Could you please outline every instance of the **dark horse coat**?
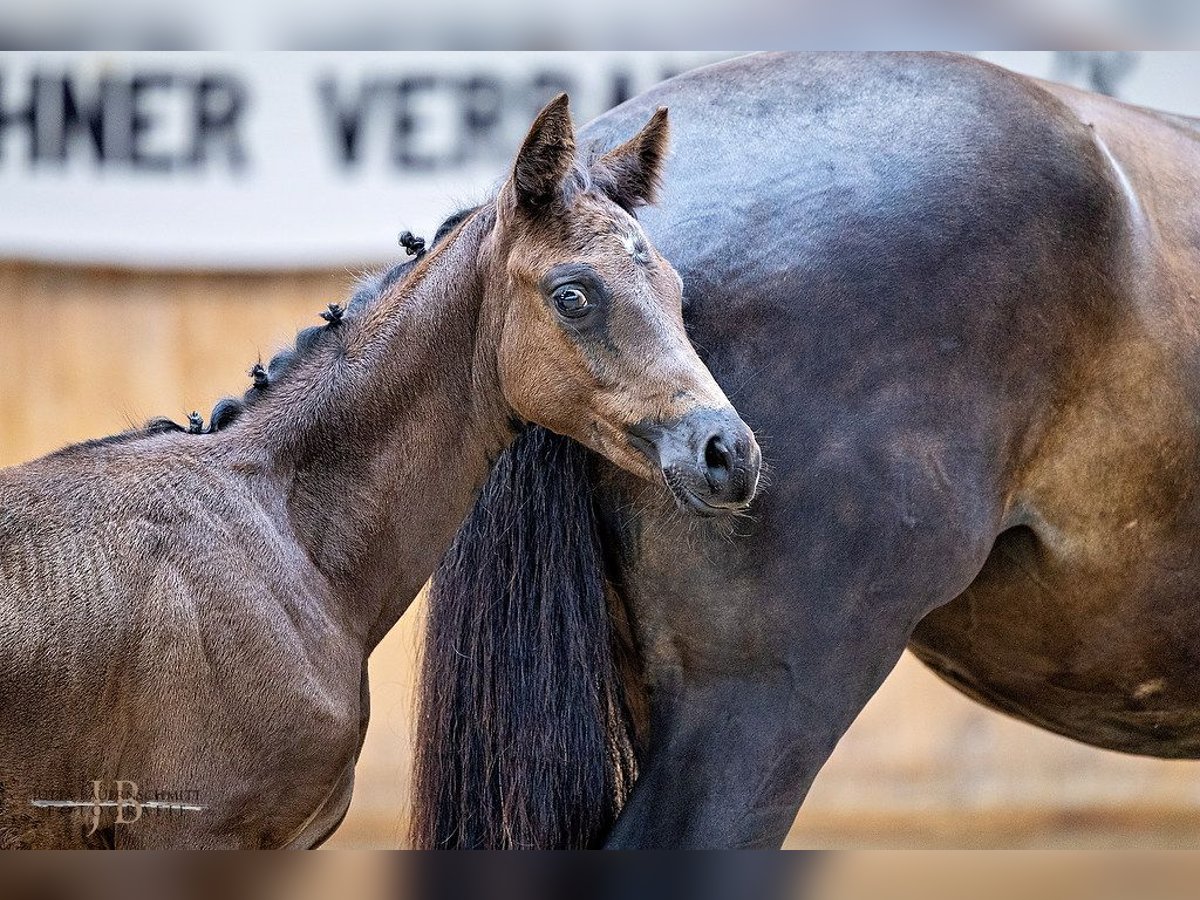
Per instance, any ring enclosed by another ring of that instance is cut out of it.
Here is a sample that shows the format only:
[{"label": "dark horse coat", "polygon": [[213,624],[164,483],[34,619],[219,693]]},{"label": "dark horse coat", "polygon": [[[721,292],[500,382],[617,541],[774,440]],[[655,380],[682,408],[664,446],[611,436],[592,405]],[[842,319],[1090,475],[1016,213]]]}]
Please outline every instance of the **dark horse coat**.
[{"label": "dark horse coat", "polygon": [[[697,349],[762,443],[770,485],[736,527],[681,518],[664,491],[647,491],[601,461],[544,455],[556,439],[535,431],[509,450],[441,573],[434,597],[431,647],[455,642],[443,629],[457,605],[504,594],[497,571],[522,569],[507,588],[519,592],[475,623],[471,638],[500,652],[494,677],[519,674],[531,652],[544,661],[563,635],[506,629],[501,617],[606,601],[616,615],[593,639],[624,652],[627,615],[637,654],[613,746],[638,743],[639,775],[618,822],[591,838],[615,846],[779,846],[815,774],[907,644],[944,678],[982,702],[1062,734],[1115,750],[1177,758],[1200,755],[1200,522],[1197,346],[1200,342],[1200,147],[1197,123],[1024,77],[961,56],[874,55],[754,55],[671,80],[594,121],[581,136],[608,146],[659,105],[668,105],[677,130],[661,208],[643,213],[644,227],[685,278],[686,322]],[[549,782],[519,743],[456,757],[454,745],[422,749],[444,760],[418,772],[418,833],[427,844],[560,843],[571,804],[592,802],[571,783]],[[548,576],[586,551],[504,538],[531,517],[551,518],[553,484],[575,479],[597,486],[591,512],[607,586],[583,566],[565,582]],[[449,671],[479,662],[430,652],[426,704],[455,704],[468,718],[479,701],[516,716],[558,679],[588,678],[586,668],[563,662],[547,685],[511,676],[480,698],[444,689]],[[577,764],[602,766],[614,753],[601,743]],[[510,787],[501,804],[479,788],[498,780]],[[470,816],[455,813],[455,790],[475,804]],[[539,726],[571,734],[571,717]]]}]

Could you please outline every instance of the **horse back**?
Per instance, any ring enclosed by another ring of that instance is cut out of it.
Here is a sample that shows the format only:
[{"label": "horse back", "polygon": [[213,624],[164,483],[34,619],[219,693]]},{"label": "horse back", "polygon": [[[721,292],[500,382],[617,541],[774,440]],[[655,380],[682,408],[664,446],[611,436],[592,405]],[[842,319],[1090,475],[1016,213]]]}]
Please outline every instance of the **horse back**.
[{"label": "horse back", "polygon": [[[642,215],[648,231],[684,277],[689,329],[704,358],[749,423],[815,453],[842,454],[886,485],[890,478],[936,480],[943,471],[969,487],[978,520],[999,526],[1009,511],[1002,495],[1013,487],[1090,369],[1143,325],[1131,276],[1139,248],[1118,174],[1094,131],[1069,105],[1033,80],[963,56],[944,54],[766,54],[726,62],[671,81],[588,125],[583,135],[605,146],[656,104],[671,108],[673,154],[661,206]],[[914,455],[928,458],[915,474],[905,470]]]}]

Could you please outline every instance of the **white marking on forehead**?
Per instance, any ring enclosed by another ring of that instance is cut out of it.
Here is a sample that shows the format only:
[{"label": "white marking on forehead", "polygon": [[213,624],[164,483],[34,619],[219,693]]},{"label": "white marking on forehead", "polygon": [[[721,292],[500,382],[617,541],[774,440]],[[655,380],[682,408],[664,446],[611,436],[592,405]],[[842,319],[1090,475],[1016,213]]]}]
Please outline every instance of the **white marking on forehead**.
[{"label": "white marking on forehead", "polygon": [[644,263],[649,261],[649,242],[639,223],[630,216],[628,224],[628,230],[617,236],[626,253],[639,262]]}]

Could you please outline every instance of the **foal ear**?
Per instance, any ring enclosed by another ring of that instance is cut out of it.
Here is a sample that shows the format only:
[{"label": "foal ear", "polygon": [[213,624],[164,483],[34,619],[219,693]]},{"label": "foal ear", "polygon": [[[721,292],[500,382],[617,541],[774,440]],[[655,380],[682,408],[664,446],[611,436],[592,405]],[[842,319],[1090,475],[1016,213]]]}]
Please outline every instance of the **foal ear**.
[{"label": "foal ear", "polygon": [[668,111],[666,107],[659,107],[647,124],[632,138],[598,159],[593,166],[593,179],[612,200],[628,210],[656,202],[669,141]]},{"label": "foal ear", "polygon": [[527,210],[535,211],[550,205],[560,196],[563,183],[571,169],[575,156],[575,141],[567,94],[563,93],[546,105],[537,116],[517,155],[512,175],[512,183],[517,205]]}]

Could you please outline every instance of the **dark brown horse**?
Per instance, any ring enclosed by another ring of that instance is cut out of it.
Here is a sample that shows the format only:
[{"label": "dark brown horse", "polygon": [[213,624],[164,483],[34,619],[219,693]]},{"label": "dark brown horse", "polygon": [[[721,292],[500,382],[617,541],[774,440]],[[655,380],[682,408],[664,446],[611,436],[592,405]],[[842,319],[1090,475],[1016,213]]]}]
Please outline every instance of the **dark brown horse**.
[{"label": "dark brown horse", "polygon": [[[642,659],[630,695],[649,694],[649,721],[636,784],[615,827],[589,836],[614,846],[779,846],[815,774],[907,645],[951,683],[992,707],[1098,747],[1168,757],[1200,757],[1200,123],[1027,78],[959,55],[879,55],[760,55],[717,65],[667,82],[588,125],[582,136],[606,147],[656,105],[670,103],[677,143],[661,208],[645,215],[644,226],[685,278],[685,321],[706,363],[762,439],[773,482],[735,531],[679,515],[665,492],[648,490],[602,461],[565,456],[557,474],[538,463],[560,439],[533,431],[508,451],[437,579],[430,646],[451,647],[462,603],[513,616],[542,603],[541,585],[555,588],[554,603],[608,589],[615,609],[630,614]],[[527,822],[518,843],[561,843],[571,789],[530,777],[525,795],[488,805],[490,784],[523,782],[538,735],[492,745],[488,735],[523,738],[493,717],[477,742],[421,748],[463,760],[435,786],[422,779],[419,834],[433,844],[505,844],[513,833],[495,823]],[[600,544],[583,551],[544,543],[531,555],[500,533],[553,489],[548,480],[592,479],[598,502],[585,509]],[[490,708],[522,716],[546,686],[516,679],[494,686]],[[521,549],[521,598],[489,606]],[[430,672],[448,684],[447,665],[468,668],[479,661],[429,654]],[[473,699],[434,687],[430,703],[454,702],[469,722]],[[453,801],[463,787],[479,801],[467,818]],[[499,618],[468,632],[505,641]],[[594,758],[610,759],[613,740],[595,746]],[[570,715],[549,730],[579,729]],[[580,573],[579,558],[603,568]]]},{"label": "dark brown horse", "polygon": [[578,161],[565,96],[540,113],[496,199],[455,222],[427,255],[364,286],[345,310],[331,305],[324,326],[301,333],[295,348],[254,371],[255,385],[243,401],[222,401],[207,428],[166,423],[70,447],[0,474],[0,843],[12,846],[312,846],[329,834],[345,813],[368,718],[366,658],[428,578],[496,459],[525,420],[562,432],[641,479],[672,480],[681,508],[715,515],[743,508],[755,493],[757,444],[689,345],[682,325],[679,277],[644,236],[632,211],[653,199],[668,136],[665,110],[622,146],[588,164]]}]

